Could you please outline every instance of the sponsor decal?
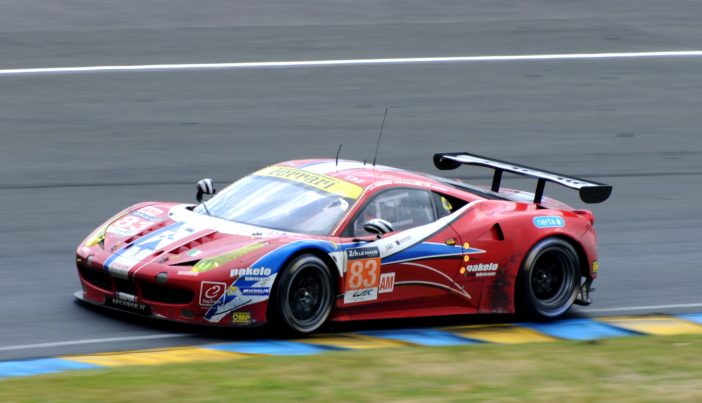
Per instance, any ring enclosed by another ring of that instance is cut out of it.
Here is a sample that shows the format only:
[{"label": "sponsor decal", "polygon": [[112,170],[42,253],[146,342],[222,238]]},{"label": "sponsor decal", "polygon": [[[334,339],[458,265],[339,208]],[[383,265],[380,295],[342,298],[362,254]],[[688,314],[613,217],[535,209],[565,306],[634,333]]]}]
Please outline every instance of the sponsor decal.
[{"label": "sponsor decal", "polygon": [[592,266],[592,272],[594,273],[598,273],[599,268],[599,264],[598,261],[593,261]]},{"label": "sponsor decal", "polygon": [[197,249],[192,249],[186,253],[188,256],[193,257],[197,256],[202,253],[202,251]]},{"label": "sponsor decal", "polygon": [[293,168],[278,166],[271,166],[258,171],[253,175],[262,176],[275,177],[306,184],[318,189],[347,198],[357,199],[363,191],[363,188],[355,184],[332,177],[314,173],[307,171]]},{"label": "sponsor decal", "polygon": [[132,267],[137,264],[139,260],[131,260],[128,258],[124,258],[117,261],[113,261],[108,267],[108,271],[113,275],[121,278],[128,279],[128,274]]},{"label": "sponsor decal", "polygon": [[364,289],[346,292],[344,298],[344,303],[350,303],[368,301],[377,299],[377,288],[367,288],[369,289]]},{"label": "sponsor decal", "polygon": [[268,283],[272,282],[273,277],[267,276],[244,276],[239,279],[245,282],[253,282],[255,283],[260,282],[264,282]]},{"label": "sponsor decal", "polygon": [[105,301],[106,305],[118,308],[123,308],[129,310],[135,311],[140,313],[147,314],[150,312],[149,306],[137,302],[129,299],[120,298],[119,295],[116,297],[106,297]]},{"label": "sponsor decal", "polygon": [[538,228],[557,228],[564,227],[565,223],[563,218],[558,216],[542,216],[538,217],[533,217],[533,224]]},{"label": "sponsor decal", "polygon": [[268,295],[270,292],[270,288],[267,287],[263,288],[255,288],[251,287],[253,288],[240,288],[240,291],[242,295],[253,295],[257,296]]},{"label": "sponsor decal", "polygon": [[147,206],[137,210],[145,214],[155,218],[164,214],[164,211],[154,206]]},{"label": "sponsor decal", "polygon": [[395,274],[394,272],[390,273],[386,273],[381,275],[379,284],[378,293],[388,293],[392,292],[394,288]]},{"label": "sponsor decal", "polygon": [[404,243],[412,239],[413,238],[409,235],[406,236],[401,238],[395,241],[395,243],[398,247],[399,246]]},{"label": "sponsor decal", "polygon": [[348,263],[346,272],[344,302],[347,303],[353,303],[373,300],[377,299],[378,289],[380,278],[380,268],[381,262],[379,248],[358,248],[347,250]]},{"label": "sponsor decal", "polygon": [[230,270],[230,277],[238,277],[247,276],[246,281],[260,281],[258,280],[249,280],[248,276],[262,276],[261,279],[265,279],[266,277],[271,275],[272,271],[270,268],[265,268],[263,267],[259,268],[255,268],[247,267],[249,268],[235,269]]},{"label": "sponsor decal", "polygon": [[350,182],[352,182],[358,184],[363,184],[363,180],[354,176],[349,174],[350,175],[345,175],[344,178],[345,179]]},{"label": "sponsor decal", "polygon": [[192,267],[192,271],[199,272],[206,272],[220,267],[232,261],[242,257],[265,246],[265,243],[261,242],[256,242],[230,252],[226,254],[215,257],[202,259]]},{"label": "sponsor decal", "polygon": [[145,213],[140,210],[135,210],[137,211],[133,211],[131,214],[140,218],[144,220],[153,222],[153,221],[157,220],[157,218]]},{"label": "sponsor decal", "polygon": [[378,248],[358,248],[354,249],[347,249],[347,257],[350,259],[354,259],[375,258],[380,256]]},{"label": "sponsor decal", "polygon": [[176,273],[177,275],[186,276],[197,277],[199,274],[200,273],[189,271],[180,270]]},{"label": "sponsor decal", "polygon": [[232,315],[232,323],[235,324],[251,324],[253,321],[251,312],[233,312]]},{"label": "sponsor decal", "polygon": [[499,265],[495,263],[488,263],[484,264],[480,264],[468,265],[464,268],[461,269],[461,274],[465,273],[466,275],[469,273],[473,273],[476,277],[480,277],[495,276],[498,269]]},{"label": "sponsor decal", "polygon": [[133,235],[137,232],[124,229],[111,226],[107,228],[106,233],[108,233],[123,237],[128,237]]},{"label": "sponsor decal", "polygon": [[210,306],[214,305],[217,300],[224,294],[227,288],[226,283],[217,282],[201,281],[200,296],[200,300],[199,302],[201,306]]}]

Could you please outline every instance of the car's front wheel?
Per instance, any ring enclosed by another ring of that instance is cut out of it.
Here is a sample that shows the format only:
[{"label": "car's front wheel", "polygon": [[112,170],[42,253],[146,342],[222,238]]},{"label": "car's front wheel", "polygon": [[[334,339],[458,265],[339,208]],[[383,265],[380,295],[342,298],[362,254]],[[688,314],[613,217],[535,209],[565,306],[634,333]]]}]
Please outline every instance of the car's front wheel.
[{"label": "car's front wheel", "polygon": [[322,260],[312,254],[306,254],[298,257],[288,264],[281,274],[275,296],[275,318],[278,325],[291,332],[301,334],[307,334],[313,332],[322,326],[330,316],[335,298],[333,280],[330,270]]},{"label": "car's front wheel", "polygon": [[534,246],[525,259],[519,278],[519,288],[520,300],[526,313],[537,319],[546,319],[558,317],[566,312],[572,305],[577,295],[577,289],[580,278],[579,272],[578,255],[573,246],[564,240],[556,238],[547,238]]}]

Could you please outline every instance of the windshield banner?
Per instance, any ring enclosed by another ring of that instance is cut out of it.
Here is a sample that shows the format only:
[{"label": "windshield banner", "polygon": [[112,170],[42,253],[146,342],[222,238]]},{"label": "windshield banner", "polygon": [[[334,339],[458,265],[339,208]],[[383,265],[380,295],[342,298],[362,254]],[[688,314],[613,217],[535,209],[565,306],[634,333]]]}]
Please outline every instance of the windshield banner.
[{"label": "windshield banner", "polygon": [[361,195],[363,188],[355,184],[328,176],[288,167],[274,166],[270,166],[256,172],[254,175],[261,176],[275,177],[306,184],[321,190],[347,198],[356,199]]}]

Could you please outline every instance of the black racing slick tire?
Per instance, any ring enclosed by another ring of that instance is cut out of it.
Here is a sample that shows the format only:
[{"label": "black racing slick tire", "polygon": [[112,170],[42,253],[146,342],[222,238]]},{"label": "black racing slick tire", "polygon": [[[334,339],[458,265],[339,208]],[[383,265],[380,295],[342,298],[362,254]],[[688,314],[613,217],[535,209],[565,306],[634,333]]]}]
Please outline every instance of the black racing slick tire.
[{"label": "black racing slick tire", "polygon": [[275,309],[274,315],[276,324],[285,332],[293,334],[309,334],[320,328],[330,316],[335,298],[332,274],[326,264],[319,258],[309,253],[296,258],[288,264],[281,274],[276,288],[274,305]]},{"label": "black racing slick tire", "polygon": [[557,318],[567,312],[573,304],[576,298],[580,279],[579,260],[577,252],[572,245],[564,240],[556,238],[547,238],[536,244],[527,255],[519,275],[518,284],[518,301],[521,305],[520,310],[532,318],[540,320]]}]

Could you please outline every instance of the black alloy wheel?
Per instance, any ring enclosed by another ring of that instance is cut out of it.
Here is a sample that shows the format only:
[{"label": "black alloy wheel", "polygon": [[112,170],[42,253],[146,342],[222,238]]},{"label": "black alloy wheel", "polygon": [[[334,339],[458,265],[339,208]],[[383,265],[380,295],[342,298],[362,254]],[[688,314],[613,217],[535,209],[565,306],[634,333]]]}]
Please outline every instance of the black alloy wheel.
[{"label": "black alloy wheel", "polygon": [[276,305],[277,311],[275,316],[279,324],[286,330],[300,334],[307,334],[313,332],[323,325],[331,314],[335,296],[332,276],[329,269],[322,260],[313,255],[305,254],[292,261],[281,274],[276,295]]},{"label": "black alloy wheel", "polygon": [[562,315],[569,310],[575,300],[580,280],[578,255],[572,245],[564,240],[556,238],[548,238],[538,243],[528,254],[519,277],[519,284],[520,302],[524,304],[528,314],[537,319],[546,319],[555,318]]}]

